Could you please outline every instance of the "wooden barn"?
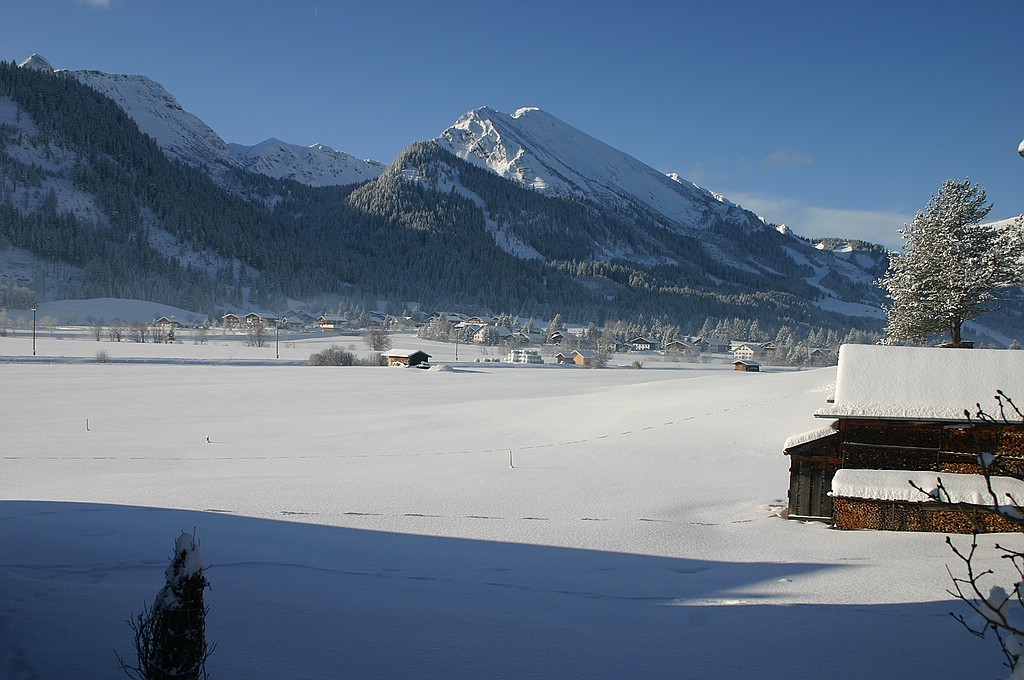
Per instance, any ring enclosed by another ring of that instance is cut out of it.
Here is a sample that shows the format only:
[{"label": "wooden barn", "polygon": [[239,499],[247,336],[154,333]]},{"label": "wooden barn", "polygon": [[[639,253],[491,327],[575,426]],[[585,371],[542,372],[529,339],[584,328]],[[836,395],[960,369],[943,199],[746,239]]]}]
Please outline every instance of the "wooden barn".
[{"label": "wooden barn", "polygon": [[422,350],[407,350],[393,349],[380,355],[386,358],[388,366],[413,367],[419,366],[425,368],[431,356]]},{"label": "wooden barn", "polygon": [[760,372],[760,363],[753,360],[745,359],[743,360],[737,360],[733,362],[734,370],[744,372]]},{"label": "wooden barn", "polygon": [[[1012,528],[990,513],[950,510],[933,502],[927,495],[911,486],[910,479],[930,492],[941,478],[956,502],[977,506],[989,503],[978,453],[997,454],[992,477],[998,486],[1013,491],[1024,477],[1024,420],[1011,409],[1001,408],[995,397],[998,390],[1024,405],[1024,351],[844,345],[840,350],[834,401],[814,414],[828,421],[821,428],[788,438],[783,450],[790,459],[789,517],[829,521],[839,528],[958,532],[970,531],[976,519],[986,531],[1006,531]],[[964,414],[967,409],[974,415],[979,406],[996,420],[981,422]],[[1014,496],[1024,502],[1024,494]]]}]

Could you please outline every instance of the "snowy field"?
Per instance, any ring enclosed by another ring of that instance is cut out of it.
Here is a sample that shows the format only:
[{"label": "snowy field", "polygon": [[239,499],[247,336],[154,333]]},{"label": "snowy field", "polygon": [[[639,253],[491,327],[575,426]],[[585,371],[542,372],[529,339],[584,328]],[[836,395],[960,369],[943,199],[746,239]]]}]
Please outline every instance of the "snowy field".
[{"label": "snowy field", "polygon": [[[835,368],[738,374],[728,366],[646,362],[643,370],[522,367],[473,362],[481,349],[461,346],[459,364],[436,365],[454,358],[454,347],[399,337],[394,344],[434,354],[434,370],[302,366],[299,362],[333,342],[370,354],[358,338],[289,338],[262,348],[246,347],[240,338],[212,335],[206,345],[95,342],[87,333],[37,332],[37,361],[31,362],[31,334],[21,330],[0,340],[0,371],[0,679],[118,678],[115,651],[134,659],[128,619],[158,592],[178,533],[196,531],[209,570],[207,638],[218,646],[207,664],[212,679],[278,678],[995,678],[1004,675],[994,641],[973,639],[947,613],[963,609],[947,595],[951,557],[942,535],[839,531],[780,518],[788,485],[788,460],[780,453],[786,437],[822,425],[811,415],[829,396]],[[106,349],[113,363],[87,360]]]}]

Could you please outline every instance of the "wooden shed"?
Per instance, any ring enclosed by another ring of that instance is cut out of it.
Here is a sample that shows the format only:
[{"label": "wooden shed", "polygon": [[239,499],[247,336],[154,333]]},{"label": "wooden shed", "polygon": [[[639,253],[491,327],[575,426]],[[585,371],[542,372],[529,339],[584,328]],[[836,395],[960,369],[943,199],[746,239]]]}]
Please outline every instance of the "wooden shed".
[{"label": "wooden shed", "polygon": [[[979,450],[998,455],[990,474],[1000,477],[1024,479],[1024,421],[1014,411],[1006,412],[995,399],[997,389],[1024,402],[1024,353],[1007,350],[978,350],[845,345],[840,350],[834,401],[814,414],[829,421],[825,427],[789,438],[783,448],[790,461],[789,517],[823,519],[840,528],[960,532],[970,530],[979,512],[960,512],[947,509],[912,487],[909,479],[930,480],[932,487],[939,478],[962,475],[982,481]],[[965,415],[964,410],[975,411],[978,404],[997,420],[980,422]],[[1005,524],[985,520],[982,530],[1007,531]],[[986,504],[986,494],[975,494],[976,503]],[[855,485],[842,480],[847,477],[860,479]],[[838,475],[840,471],[857,471],[856,475]]]},{"label": "wooden shed", "polygon": [[421,350],[404,350],[394,349],[380,355],[386,358],[388,366],[399,366],[406,367],[425,366],[429,360],[430,355]]},{"label": "wooden shed", "polygon": [[760,368],[760,363],[756,361],[747,359],[733,361],[734,370],[744,372],[759,372]]},{"label": "wooden shed", "polygon": [[573,350],[571,357],[571,361],[577,365],[582,366],[591,366],[597,357],[598,356],[597,352],[590,350]]}]

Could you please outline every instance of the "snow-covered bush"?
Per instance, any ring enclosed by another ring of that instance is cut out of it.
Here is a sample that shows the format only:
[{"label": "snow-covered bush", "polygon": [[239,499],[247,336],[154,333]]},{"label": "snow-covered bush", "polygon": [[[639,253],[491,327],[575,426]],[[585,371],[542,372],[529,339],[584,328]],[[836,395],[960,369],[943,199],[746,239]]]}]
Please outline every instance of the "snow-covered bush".
[{"label": "snow-covered bush", "polygon": [[130,666],[118,655],[121,667],[128,676],[136,680],[197,680],[207,677],[206,662],[213,649],[206,644],[205,619],[208,610],[204,603],[203,595],[208,583],[198,545],[191,533],[182,532],[175,542],[175,554],[165,572],[166,584],[157,594],[150,610],[144,606],[143,612],[129,622],[135,634],[135,645],[138,661],[136,666]]}]

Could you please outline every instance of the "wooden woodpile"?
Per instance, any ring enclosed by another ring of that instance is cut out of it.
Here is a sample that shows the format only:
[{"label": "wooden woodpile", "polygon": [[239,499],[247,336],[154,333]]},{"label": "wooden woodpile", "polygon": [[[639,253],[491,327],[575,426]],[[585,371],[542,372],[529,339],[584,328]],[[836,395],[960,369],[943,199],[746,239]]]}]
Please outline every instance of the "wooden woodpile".
[{"label": "wooden woodpile", "polygon": [[[993,475],[1024,479],[1024,425],[1001,423],[978,424],[972,428],[962,423],[914,423],[867,421],[847,421],[840,424],[842,468],[934,471],[940,478],[942,473],[983,474],[984,470],[978,461],[978,451],[996,454],[996,459],[989,471]],[[1022,527],[984,510],[963,511],[928,502],[907,502],[833,497],[834,523],[837,528],[958,533],[971,533],[976,526],[980,533],[1024,531]]]},{"label": "wooden woodpile", "polygon": [[928,502],[911,502],[833,497],[828,494],[833,474],[839,469],[900,470],[932,471],[940,478],[942,473],[981,474],[985,471],[978,461],[978,451],[995,454],[995,461],[989,471],[992,475],[1024,479],[1024,423],[977,423],[973,429],[965,422],[912,422],[896,420],[861,420],[840,418],[837,434],[797,446],[787,451],[791,458],[790,516],[830,519],[837,528],[970,533],[975,525],[983,532],[1022,531],[1019,527],[992,513],[983,511],[964,512]]},{"label": "wooden woodpile", "polygon": [[926,502],[916,503],[834,497],[834,526],[840,529],[870,529],[890,531],[908,531],[954,533],[971,533],[977,527],[979,533],[1002,532],[1024,532],[1024,527],[1013,523],[994,513],[977,510],[965,512]]}]

